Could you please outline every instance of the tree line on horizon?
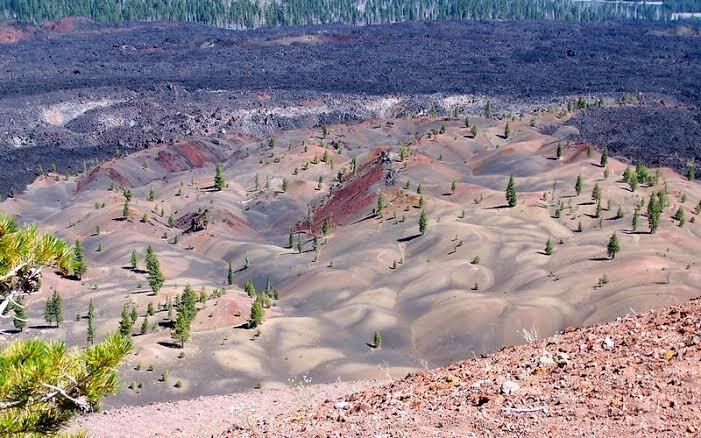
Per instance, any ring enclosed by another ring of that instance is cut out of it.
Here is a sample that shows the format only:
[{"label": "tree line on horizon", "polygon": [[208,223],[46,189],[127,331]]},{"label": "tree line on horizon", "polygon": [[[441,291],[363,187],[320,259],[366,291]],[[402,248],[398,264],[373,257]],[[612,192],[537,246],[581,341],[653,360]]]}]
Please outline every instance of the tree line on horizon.
[{"label": "tree line on horizon", "polygon": [[355,0],[103,0],[0,0],[0,18],[37,23],[69,16],[81,16],[105,23],[114,23],[132,21],[187,21],[234,28],[253,28],[265,26],[299,25],[337,23],[359,25],[428,20],[479,20],[486,19],[584,21],[623,19],[668,20],[673,12],[696,12],[698,7],[693,0],[665,0],[664,4],[626,3],[602,1],[580,2],[569,0],[404,0],[369,0],[362,2]]}]

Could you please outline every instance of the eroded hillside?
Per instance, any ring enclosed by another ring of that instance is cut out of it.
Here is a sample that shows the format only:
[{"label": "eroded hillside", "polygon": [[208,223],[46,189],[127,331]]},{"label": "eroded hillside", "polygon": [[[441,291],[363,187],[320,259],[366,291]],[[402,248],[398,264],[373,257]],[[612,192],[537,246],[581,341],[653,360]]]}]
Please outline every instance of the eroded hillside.
[{"label": "eroded hillside", "polygon": [[[602,168],[600,151],[586,144],[567,142],[573,130],[552,114],[539,113],[533,122],[469,116],[467,129],[464,120],[436,118],[386,119],[286,131],[270,139],[228,135],[162,145],[107,161],[76,178],[51,174],[39,178],[25,193],[0,204],[1,209],[72,240],[82,240],[90,268],[81,283],[47,276],[44,289],[57,288],[63,294],[66,320],[59,329],[41,324],[45,293],[30,300],[30,326],[21,336],[64,338],[71,344],[85,344],[88,301],[95,302],[98,338],[117,327],[123,305],[137,308],[134,335],[137,352],[121,369],[127,388],[109,404],[131,404],[288,385],[291,378],[317,383],[403,375],[418,368],[433,367],[521,342],[524,328],[545,337],[566,328],[610,320],[629,313],[685,301],[699,295],[699,207],[701,188],[670,169],[639,169],[648,177],[633,189],[623,178],[627,165],[610,157]],[[173,319],[166,307],[187,284],[206,293],[183,350],[171,338]],[[130,254],[135,250],[141,259],[148,244],[160,259],[167,282],[157,295],[150,293],[142,263],[130,269]],[[260,329],[246,329],[252,299],[243,289],[249,279],[257,290],[278,290]],[[651,194],[667,192],[658,232],[649,235],[646,214]],[[514,177],[519,201],[510,209],[503,195],[510,175]],[[215,164],[222,162],[226,184],[220,192],[214,189]],[[615,232],[621,249],[612,260],[607,253],[607,242]],[[143,335],[137,335],[151,303],[155,310]],[[125,219],[123,187],[133,193]],[[382,348],[374,348],[373,332],[381,332]],[[232,263],[234,286],[227,285],[228,263]],[[426,233],[420,234],[419,219],[426,212]],[[600,208],[591,196],[596,185],[601,195]],[[685,211],[685,222],[673,218],[681,206]],[[630,223],[639,205],[637,230]],[[578,175],[582,181],[580,194],[575,191]]]}]

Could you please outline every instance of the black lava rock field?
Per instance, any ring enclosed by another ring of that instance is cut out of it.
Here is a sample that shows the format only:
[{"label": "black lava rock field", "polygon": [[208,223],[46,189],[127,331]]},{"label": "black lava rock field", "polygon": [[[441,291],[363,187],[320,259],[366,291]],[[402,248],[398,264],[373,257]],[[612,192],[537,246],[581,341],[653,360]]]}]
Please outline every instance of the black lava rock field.
[{"label": "black lava rock field", "polygon": [[[635,159],[650,144],[652,155],[671,154],[699,157],[698,134],[701,75],[701,37],[693,25],[660,23],[468,22],[429,22],[357,27],[334,25],[234,31],[187,23],[135,23],[106,27],[79,19],[66,19],[54,25],[35,28],[7,21],[0,26],[0,54],[0,190],[5,194],[12,186],[19,190],[33,179],[37,164],[47,168],[53,162],[63,171],[81,170],[85,160],[107,158],[118,148],[128,150],[192,135],[209,135],[239,131],[262,137],[283,128],[390,115],[432,107],[436,96],[471,96],[475,112],[479,103],[492,98],[497,112],[546,105],[575,96],[660,96],[669,103],[654,108],[664,125],[679,120],[697,125],[675,131],[677,142],[665,141],[665,129],[651,117],[632,114],[638,107],[584,111],[574,121],[585,138]],[[652,123],[660,136],[650,143],[650,136],[619,136],[611,143],[605,129],[618,123]],[[412,107],[380,112],[377,100],[393,97],[411,98]],[[464,107],[440,109],[469,111]]]}]

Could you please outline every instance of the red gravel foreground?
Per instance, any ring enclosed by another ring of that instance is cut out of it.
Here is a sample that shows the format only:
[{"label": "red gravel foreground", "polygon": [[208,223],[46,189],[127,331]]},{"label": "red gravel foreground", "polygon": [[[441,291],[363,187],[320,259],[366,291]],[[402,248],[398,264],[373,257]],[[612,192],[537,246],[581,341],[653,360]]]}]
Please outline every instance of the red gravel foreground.
[{"label": "red gravel foreground", "polygon": [[436,370],[416,372],[401,380],[379,385],[370,382],[307,386],[137,407],[128,407],[82,418],[75,423],[72,430],[83,428],[94,437],[144,437],[148,436],[191,437],[227,436],[315,437],[494,436],[589,436],[614,437],[637,436],[700,436],[701,426],[701,299],[683,304],[626,317],[612,323],[587,328],[567,330],[565,334],[506,349],[489,356],[458,362]]}]

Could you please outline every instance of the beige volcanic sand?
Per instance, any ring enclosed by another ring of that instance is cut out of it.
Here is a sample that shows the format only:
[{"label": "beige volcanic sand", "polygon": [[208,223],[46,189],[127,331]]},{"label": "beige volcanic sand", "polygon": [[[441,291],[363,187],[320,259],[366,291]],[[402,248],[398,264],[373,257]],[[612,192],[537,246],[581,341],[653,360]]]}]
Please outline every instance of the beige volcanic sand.
[{"label": "beige volcanic sand", "polygon": [[[328,149],[334,163],[303,165],[324,153],[317,130],[286,131],[272,152],[264,142],[222,140],[222,149],[239,156],[224,163],[228,188],[211,193],[213,162],[191,171],[171,172],[155,159],[165,147],[154,148],[103,164],[133,185],[132,221],[120,221],[123,195],[107,190],[110,180],[103,175],[76,193],[76,178],[56,182],[52,176],[39,178],[23,195],[0,204],[0,208],[71,240],[83,240],[90,268],[82,283],[48,276],[43,288],[57,287],[64,295],[66,320],[60,329],[42,328],[42,309],[47,293],[30,298],[30,327],[21,335],[4,336],[2,343],[20,336],[68,339],[69,344],[84,345],[87,320],[74,321],[76,313],[84,317],[91,298],[97,309],[98,339],[116,327],[122,305],[133,301],[138,307],[137,333],[148,302],[163,303],[190,283],[196,291],[223,286],[229,259],[237,271],[235,284],[222,299],[206,301],[193,324],[193,338],[183,350],[173,347],[165,310],[149,320],[162,324],[155,333],[134,337],[136,351],[121,369],[124,383],[142,382],[143,390],[125,389],[106,406],[176,399],[285,385],[305,374],[313,383],[402,375],[409,369],[435,366],[523,341],[520,333],[525,327],[545,336],[565,328],[611,320],[618,316],[687,300],[700,294],[701,275],[698,264],[701,223],[688,223],[680,229],[671,218],[685,192],[688,221],[701,197],[701,185],[687,181],[669,169],[661,169],[670,191],[671,206],[666,211],[658,234],[630,233],[630,222],[637,199],[663,187],[642,187],[634,194],[620,181],[625,164],[609,159],[610,177],[604,181],[597,151],[589,158],[575,147],[565,147],[565,159],[553,160],[558,137],[546,136],[520,122],[512,122],[513,135],[502,139],[504,122],[475,118],[481,132],[475,140],[459,121],[447,121],[447,133],[413,142],[414,133],[440,128],[442,121],[425,119],[374,121],[332,127],[325,144],[341,140],[341,150]],[[305,253],[287,248],[289,230],[307,215],[307,204],[320,205],[341,168],[347,172],[353,155],[361,166],[377,146],[391,151],[399,181],[395,187],[370,186],[370,195],[382,190],[389,204],[381,218],[371,215],[375,201],[351,214],[322,239],[316,263],[310,235],[304,235]],[[241,327],[249,315],[251,300],[241,289],[249,278],[261,290],[269,277],[282,298],[269,312],[259,333]],[[150,243],[158,255],[168,281],[158,296],[149,295],[145,273],[126,270],[132,249],[142,252]],[[205,231],[181,236],[177,245],[164,240],[184,231],[167,227],[167,218],[208,209],[214,222]],[[611,204],[599,228],[589,196],[596,181]],[[509,175],[515,175],[520,200],[516,208],[504,208],[504,189]],[[418,238],[418,193],[420,182],[429,220],[428,233]],[[605,244],[614,231],[618,233],[623,251],[613,260],[606,260]],[[557,180],[555,196],[567,205],[559,219],[553,218],[552,187]],[[404,163],[398,163],[399,147],[408,144],[416,153]],[[383,348],[375,351],[370,345],[375,329],[382,332]],[[574,196],[574,181],[579,173],[584,179],[583,195]],[[548,238],[556,245],[553,257],[541,254]],[[625,219],[611,221],[620,203],[625,208]],[[609,284],[594,288],[602,274],[608,275]],[[151,187],[158,196],[152,203],[144,200]],[[408,180],[412,187],[400,196],[397,190]],[[287,193],[281,192],[282,177],[290,181]],[[169,372],[168,382],[157,382],[164,370]],[[455,195],[450,193],[451,179],[458,181]],[[150,216],[146,224],[138,221],[145,212]],[[261,192],[253,191],[257,173]],[[319,175],[324,179],[321,190],[316,190]],[[580,220],[585,232],[574,232]],[[105,208],[95,209],[95,202],[105,202]],[[214,147],[200,139],[200,147]],[[643,215],[640,229],[648,229]],[[154,211],[163,207],[164,218]],[[478,255],[480,264],[469,263]]]}]

